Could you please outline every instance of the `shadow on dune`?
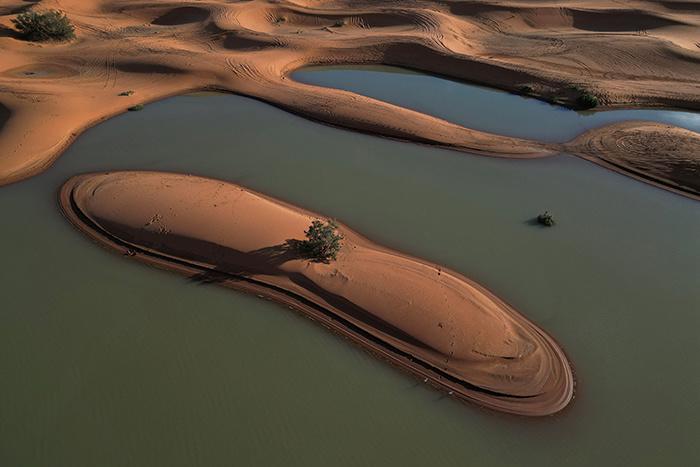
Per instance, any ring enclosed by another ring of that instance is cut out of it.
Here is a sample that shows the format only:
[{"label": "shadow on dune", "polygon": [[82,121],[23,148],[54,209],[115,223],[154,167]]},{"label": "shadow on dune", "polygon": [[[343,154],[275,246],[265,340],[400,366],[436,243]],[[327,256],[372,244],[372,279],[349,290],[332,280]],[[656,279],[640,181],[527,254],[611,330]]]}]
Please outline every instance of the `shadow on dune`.
[{"label": "shadow on dune", "polygon": [[153,25],[173,26],[201,22],[207,20],[210,15],[209,11],[203,8],[195,7],[179,7],[168,12],[152,21]]},{"label": "shadow on dune", "polygon": [[6,107],[4,105],[0,104],[0,130],[1,132],[3,128],[6,123],[9,119],[11,115],[11,111]]},{"label": "shadow on dune", "polygon": [[145,74],[149,73],[158,74],[181,74],[186,72],[183,69],[163,64],[144,61],[123,61],[115,63],[115,68],[120,71],[130,73],[141,73]]},{"label": "shadow on dune", "polygon": [[[191,267],[195,264],[214,264],[215,266],[199,266],[200,272],[189,276],[188,281],[200,284],[222,284],[228,282],[244,281],[273,291],[314,307],[330,317],[338,318],[335,314],[318,303],[326,303],[355,320],[359,321],[383,333],[419,348],[430,349],[425,344],[342,296],[328,291],[301,273],[282,270],[280,267],[287,262],[301,258],[298,247],[298,240],[288,240],[284,243],[248,252],[244,252],[215,243],[185,236],[142,229],[133,229],[116,222],[100,220],[99,230],[120,244],[124,244],[123,239],[131,244],[140,245],[155,251],[135,251],[130,248],[130,255],[143,254],[173,263]],[[255,279],[254,275],[261,275],[285,277],[300,289],[309,293],[302,295],[298,292]],[[318,300],[311,300],[303,295],[316,297]],[[183,260],[177,258],[188,258]]]}]

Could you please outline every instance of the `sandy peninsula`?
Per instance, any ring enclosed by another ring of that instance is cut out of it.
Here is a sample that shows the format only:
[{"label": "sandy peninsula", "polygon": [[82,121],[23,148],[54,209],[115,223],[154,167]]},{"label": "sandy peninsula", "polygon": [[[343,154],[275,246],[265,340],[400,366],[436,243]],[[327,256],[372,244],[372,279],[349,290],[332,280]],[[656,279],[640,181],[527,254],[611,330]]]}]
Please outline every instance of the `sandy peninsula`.
[{"label": "sandy peninsula", "polygon": [[627,174],[643,181],[657,185],[695,199],[700,200],[700,134],[685,129],[663,124],[634,121],[611,125],[585,133],[571,142],[568,147],[571,152],[604,166],[623,171]]},{"label": "sandy peninsula", "polygon": [[[700,110],[700,9],[697,2],[632,0],[621,3],[613,0],[535,1],[513,0],[456,1],[446,0],[258,0],[234,2],[219,0],[39,0],[0,0],[0,185],[24,179],[45,169],[83,130],[134,105],[200,89],[232,92],[259,99],[311,119],[363,132],[491,156],[528,158],[552,155],[571,147],[484,133],[357,94],[298,83],[289,76],[300,67],[317,64],[384,64],[402,66],[516,92],[526,86],[533,97],[566,105],[574,104],[580,88],[599,96],[600,108],[629,107],[673,107]],[[56,8],[65,11],[76,27],[77,40],[66,43],[30,43],[17,36],[10,21],[27,8],[38,10]],[[576,143],[575,148],[586,146],[585,158],[600,161],[588,152],[602,146]],[[672,171],[667,169],[674,190],[686,193]],[[608,164],[612,168],[632,176],[628,165]],[[620,144],[605,145],[612,161]],[[642,127],[636,135],[653,145]],[[663,166],[668,161],[658,156],[652,165]],[[686,156],[697,161],[698,154],[685,149]],[[123,91],[134,91],[133,95],[119,96]],[[597,141],[596,132],[586,137]]]},{"label": "sandy peninsula", "polygon": [[295,308],[378,355],[455,396],[499,411],[539,417],[559,412],[573,399],[574,375],[563,351],[549,335],[486,289],[458,273],[375,244],[342,224],[338,228],[345,238],[337,260],[326,263],[304,260],[293,246],[295,240],[304,240],[304,230],[320,216],[230,183],[187,175],[151,172],[118,172],[75,176],[61,188],[60,203],[66,218],[98,243],[140,261],[179,272],[197,281],[213,282],[265,296]]}]

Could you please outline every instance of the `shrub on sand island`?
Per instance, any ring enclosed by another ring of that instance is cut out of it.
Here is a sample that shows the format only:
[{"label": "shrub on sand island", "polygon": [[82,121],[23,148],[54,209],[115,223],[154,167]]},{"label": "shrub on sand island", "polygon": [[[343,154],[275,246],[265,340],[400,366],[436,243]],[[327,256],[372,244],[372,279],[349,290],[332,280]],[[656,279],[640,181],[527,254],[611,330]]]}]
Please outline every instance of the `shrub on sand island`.
[{"label": "shrub on sand island", "polygon": [[326,262],[337,259],[337,255],[341,248],[342,235],[337,232],[337,225],[332,219],[325,223],[318,220],[314,220],[305,232],[306,240],[299,242],[299,250],[307,258],[322,262]]}]

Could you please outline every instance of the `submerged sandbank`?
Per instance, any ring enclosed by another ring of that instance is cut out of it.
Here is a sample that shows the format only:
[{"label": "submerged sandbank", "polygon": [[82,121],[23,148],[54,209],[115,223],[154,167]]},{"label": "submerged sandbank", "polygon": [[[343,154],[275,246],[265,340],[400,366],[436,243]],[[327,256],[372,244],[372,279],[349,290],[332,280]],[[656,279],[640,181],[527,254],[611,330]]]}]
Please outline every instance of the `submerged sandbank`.
[{"label": "submerged sandbank", "polygon": [[68,219],[98,242],[144,262],[175,270],[201,281],[214,282],[243,290],[262,294],[300,310],[366,348],[459,397],[497,410],[524,415],[548,415],[562,410],[573,398],[574,383],[572,371],[563,351],[552,338],[483,287],[457,273],[374,244],[341,224],[339,229],[346,239],[337,261],[326,264],[301,259],[289,242],[304,238],[304,230],[317,215],[230,183],[185,175],[151,172],[118,172],[72,177],[61,189],[61,205]]}]

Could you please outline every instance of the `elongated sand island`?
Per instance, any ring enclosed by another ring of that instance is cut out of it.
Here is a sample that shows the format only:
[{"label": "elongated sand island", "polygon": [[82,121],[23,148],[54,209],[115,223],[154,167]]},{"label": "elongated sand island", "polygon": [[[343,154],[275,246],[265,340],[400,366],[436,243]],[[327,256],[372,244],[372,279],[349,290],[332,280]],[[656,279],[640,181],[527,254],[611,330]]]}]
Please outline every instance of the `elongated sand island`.
[{"label": "elongated sand island", "polygon": [[495,295],[464,276],[419,259],[377,245],[340,223],[338,230],[345,238],[337,260],[327,263],[311,261],[300,256],[294,242],[303,240],[311,221],[322,217],[231,183],[187,175],[152,172],[117,172],[75,176],[66,182],[59,195],[64,214],[78,228],[103,245],[144,262],[177,271],[201,281],[212,282],[263,295],[297,309],[375,353],[453,395],[504,412],[534,416],[550,415],[563,409],[573,398],[574,377],[564,352],[551,337]]}]

